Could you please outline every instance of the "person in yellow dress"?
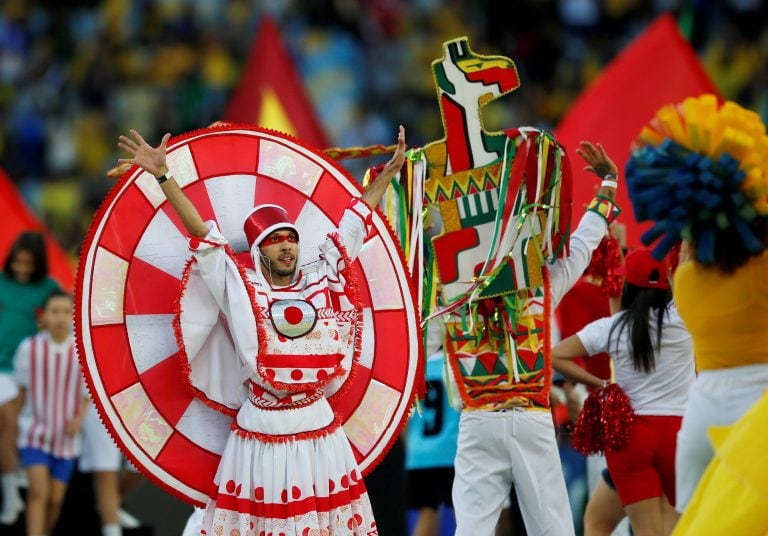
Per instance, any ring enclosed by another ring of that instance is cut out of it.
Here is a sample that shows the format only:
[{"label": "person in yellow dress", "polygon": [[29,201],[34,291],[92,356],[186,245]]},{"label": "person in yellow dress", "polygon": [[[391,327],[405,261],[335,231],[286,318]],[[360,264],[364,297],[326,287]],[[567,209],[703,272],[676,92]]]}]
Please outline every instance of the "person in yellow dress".
[{"label": "person in yellow dress", "polygon": [[768,434],[764,425],[768,420],[768,247],[768,136],[759,115],[732,102],[721,103],[714,95],[705,95],[661,108],[636,139],[627,169],[628,188],[637,220],[656,222],[642,238],[647,245],[659,240],[653,253],[662,256],[681,239],[690,251],[689,260],[678,267],[673,282],[675,304],[693,339],[698,379],[692,385],[677,442],[676,475],[677,508],[683,514],[674,531],[675,536],[729,534],[764,536],[768,533]]}]

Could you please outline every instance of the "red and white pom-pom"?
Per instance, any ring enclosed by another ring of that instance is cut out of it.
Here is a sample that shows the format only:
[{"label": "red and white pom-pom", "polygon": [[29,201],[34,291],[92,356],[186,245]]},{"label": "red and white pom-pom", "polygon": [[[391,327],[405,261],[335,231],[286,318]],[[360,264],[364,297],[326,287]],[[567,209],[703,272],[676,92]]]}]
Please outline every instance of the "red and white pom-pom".
[{"label": "red and white pom-pom", "polygon": [[573,429],[572,445],[575,450],[585,455],[621,450],[628,442],[634,415],[630,400],[624,391],[616,384],[612,384],[591,393],[585,401],[583,408]]}]

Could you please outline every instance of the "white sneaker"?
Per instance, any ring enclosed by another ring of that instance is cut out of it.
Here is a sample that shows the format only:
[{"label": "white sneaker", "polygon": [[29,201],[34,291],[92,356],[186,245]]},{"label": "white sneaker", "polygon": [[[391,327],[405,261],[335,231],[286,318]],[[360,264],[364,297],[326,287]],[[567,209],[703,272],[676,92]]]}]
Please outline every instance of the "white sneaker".
[{"label": "white sneaker", "polygon": [[14,525],[16,522],[20,514],[24,509],[24,503],[20,496],[17,495],[7,501],[11,504],[6,504],[6,506],[2,513],[0,513],[0,524],[5,525]]},{"label": "white sneaker", "polygon": [[118,517],[119,523],[122,528],[130,529],[134,529],[140,527],[141,523],[138,519],[121,508],[118,511]]},{"label": "white sneaker", "polygon": [[24,489],[28,489],[28,478],[26,470],[20,468],[17,472],[17,487]]}]

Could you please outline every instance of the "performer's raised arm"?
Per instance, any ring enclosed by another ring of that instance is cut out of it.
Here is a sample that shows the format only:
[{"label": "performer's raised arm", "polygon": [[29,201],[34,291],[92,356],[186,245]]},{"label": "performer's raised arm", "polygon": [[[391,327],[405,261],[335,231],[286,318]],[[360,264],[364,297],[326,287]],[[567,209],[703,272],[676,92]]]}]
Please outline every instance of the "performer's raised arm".
[{"label": "performer's raised arm", "polygon": [[612,160],[607,154],[600,142],[595,145],[587,141],[583,141],[580,148],[576,148],[576,153],[584,159],[588,164],[583,170],[591,172],[600,177],[603,181],[596,195],[606,197],[612,201],[615,195],[618,179],[618,168]]},{"label": "performer's raised arm", "polygon": [[374,208],[378,205],[391,180],[397,172],[399,172],[405,159],[405,153],[406,149],[405,140],[405,132],[404,128],[401,124],[399,128],[396,152],[370,185],[366,189],[361,198],[369,207]]},{"label": "performer's raised arm", "polygon": [[169,172],[166,162],[167,144],[171,134],[164,134],[159,147],[151,147],[136,130],[130,129],[133,139],[123,135],[119,136],[118,147],[132,154],[132,158],[119,159],[119,162],[138,166],[156,177],[164,194],[175,211],[179,216],[188,233],[193,236],[202,238],[208,234],[208,229],[199,213],[192,203],[183,192]]},{"label": "performer's raised arm", "polygon": [[614,201],[618,180],[618,168],[601,145],[583,141],[575,151],[586,163],[585,170],[595,174],[602,179],[600,186],[576,229],[570,238],[570,251],[568,257],[556,261],[549,269],[553,303],[557,304],[560,300],[577,281],[589,264],[592,253],[597,247],[611,224],[620,212]]}]

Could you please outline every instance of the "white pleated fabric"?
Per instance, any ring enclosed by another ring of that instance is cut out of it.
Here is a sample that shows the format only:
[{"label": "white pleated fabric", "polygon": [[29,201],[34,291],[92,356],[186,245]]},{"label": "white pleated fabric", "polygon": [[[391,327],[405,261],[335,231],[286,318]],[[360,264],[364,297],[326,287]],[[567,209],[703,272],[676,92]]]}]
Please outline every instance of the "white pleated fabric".
[{"label": "white pleated fabric", "polygon": [[310,405],[296,410],[266,411],[251,405],[243,407],[238,415],[238,424],[257,419],[262,430],[286,429],[286,420],[297,428],[312,427],[311,420],[316,419],[318,437],[270,442],[248,436],[247,430],[239,429],[229,437],[216,478],[217,497],[206,510],[203,526],[210,527],[208,534],[219,535],[273,534],[298,535],[371,535],[378,534],[367,493],[348,441],[342,429],[336,425],[330,407],[323,397]]},{"label": "white pleated fabric", "polygon": [[[181,350],[189,364],[188,379],[201,400],[215,408],[235,416],[214,482],[215,487],[204,515],[202,534],[218,536],[276,536],[283,535],[370,536],[378,534],[368,496],[351,446],[323,392],[347,381],[356,350],[361,318],[349,292],[350,282],[345,276],[346,260],[357,257],[370,222],[370,211],[359,201],[344,213],[337,238],[322,244],[317,261],[302,270],[289,287],[272,288],[259,271],[245,271],[235,263],[226,241],[210,221],[210,233],[204,240],[190,239],[190,247],[196,254],[184,278],[178,326]],[[276,300],[306,301],[317,314],[317,321],[306,335],[292,339],[279,334],[269,314]]]}]

